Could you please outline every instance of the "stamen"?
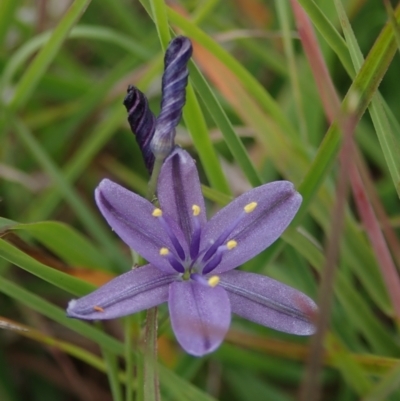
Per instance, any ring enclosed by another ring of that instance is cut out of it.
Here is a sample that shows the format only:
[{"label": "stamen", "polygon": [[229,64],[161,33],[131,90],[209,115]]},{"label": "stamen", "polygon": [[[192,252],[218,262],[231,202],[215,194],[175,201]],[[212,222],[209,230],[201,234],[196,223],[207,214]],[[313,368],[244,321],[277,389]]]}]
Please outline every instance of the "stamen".
[{"label": "stamen", "polygon": [[217,267],[220,263],[221,262],[224,251],[233,249],[237,246],[237,242],[234,240],[229,240],[226,245],[219,246],[214,256],[204,267],[202,273],[204,275],[209,273]]},{"label": "stamen", "polygon": [[152,211],[152,216],[157,217],[161,217],[162,215],[162,210],[158,208],[155,208],[153,212]]},{"label": "stamen", "polygon": [[191,238],[190,249],[189,247],[190,256],[193,262],[196,259],[199,253],[200,244],[201,232],[201,225],[198,217],[200,213],[201,209],[199,206],[194,204],[193,206],[192,204],[193,218],[193,233]]},{"label": "stamen", "polygon": [[171,255],[172,256],[168,258],[168,260],[172,267],[179,273],[184,273],[185,271],[184,267]]},{"label": "stamen", "polygon": [[158,208],[155,208],[152,213],[152,216],[159,218],[159,220],[164,230],[170,239],[178,255],[181,260],[185,260],[185,253],[179,241],[171,229],[168,223],[164,217],[163,216],[162,210]]},{"label": "stamen", "polygon": [[163,248],[160,248],[159,254],[166,257],[171,265],[176,271],[180,273],[184,273],[185,271],[184,267],[182,265],[166,247],[161,247]]},{"label": "stamen", "polygon": [[229,250],[230,250],[236,247],[237,246],[237,242],[235,240],[232,240],[228,241],[226,245],[228,249]]},{"label": "stamen", "polygon": [[221,247],[219,247],[215,255],[204,267],[202,272],[204,275],[209,273],[213,270],[218,266],[222,259],[222,251],[219,249],[224,248],[226,248],[223,246]]},{"label": "stamen", "polygon": [[204,255],[202,261],[203,263],[208,261],[214,255],[218,248],[228,237],[232,235],[233,232],[244,218],[246,218],[248,214],[254,211],[257,206],[257,202],[251,202],[243,207],[243,212],[238,215],[231,223],[222,233],[218,238],[208,249]]},{"label": "stamen", "polygon": [[244,207],[244,210],[246,213],[250,213],[257,207],[258,203],[256,202],[252,202],[248,204]]},{"label": "stamen", "polygon": [[198,216],[200,214],[201,208],[197,205],[193,204],[195,205],[192,205],[193,216]]},{"label": "stamen", "polygon": [[213,275],[215,276],[210,277],[208,280],[208,282],[209,286],[214,287],[218,285],[220,281],[220,280],[219,276]]},{"label": "stamen", "polygon": [[101,307],[96,305],[92,307],[94,308],[93,309],[98,312],[104,312],[104,309]]},{"label": "stamen", "polygon": [[169,254],[169,250],[166,248],[164,247],[160,249],[159,253],[161,256],[165,256]]}]

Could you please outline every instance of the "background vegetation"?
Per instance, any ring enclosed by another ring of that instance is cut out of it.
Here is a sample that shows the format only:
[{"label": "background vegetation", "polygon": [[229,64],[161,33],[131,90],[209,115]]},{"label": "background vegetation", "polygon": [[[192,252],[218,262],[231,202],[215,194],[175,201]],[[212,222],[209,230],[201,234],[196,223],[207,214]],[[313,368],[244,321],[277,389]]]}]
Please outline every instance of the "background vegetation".
[{"label": "background vegetation", "polygon": [[161,0],[63,0],[0,0],[0,326],[0,401],[42,400],[153,400],[158,392],[143,374],[143,314],[99,326],[65,318],[67,300],[84,294],[132,266],[132,254],[105,224],[93,202],[93,188],[106,176],[143,195],[149,180],[122,104],[129,82],[148,94],[153,112],[158,113],[163,52],[171,34],[184,34],[193,41],[194,53],[183,123],[178,128],[177,142],[189,150],[198,160],[210,213],[252,186],[282,178],[293,181],[305,199],[296,220],[277,243],[242,268],[277,278],[317,299],[322,310],[317,322],[321,334],[313,339],[285,335],[234,317],[228,337],[218,351],[205,358],[188,357],[177,345],[170,328],[166,307],[159,310],[158,354],[160,388],[162,400],[225,400],[278,401],[322,399],[327,400],[400,400],[400,348],[398,320],[400,316],[400,248],[398,239],[400,179],[400,85],[399,81],[400,7],[387,1],[343,0],[228,0],[184,0],[166,4]]}]

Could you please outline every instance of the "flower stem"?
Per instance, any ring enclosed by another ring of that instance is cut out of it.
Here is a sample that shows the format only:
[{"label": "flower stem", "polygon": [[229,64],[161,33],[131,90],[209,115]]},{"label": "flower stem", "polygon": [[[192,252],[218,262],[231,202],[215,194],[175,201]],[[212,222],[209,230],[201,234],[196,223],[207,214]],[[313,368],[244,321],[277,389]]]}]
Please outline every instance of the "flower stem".
[{"label": "flower stem", "polygon": [[155,198],[158,179],[158,177],[160,173],[161,167],[164,161],[164,157],[159,156],[157,157],[156,157],[154,165],[152,174],[148,185],[147,198],[150,202],[151,201]]},{"label": "flower stem", "polygon": [[133,401],[133,392],[134,370],[134,355],[132,351],[133,347],[133,320],[131,316],[125,318],[124,322],[125,350],[126,372],[126,393],[125,397],[126,401]]},{"label": "flower stem", "polygon": [[[116,355],[111,352],[105,347],[101,347],[102,355],[106,366],[106,370],[111,390],[113,401],[123,401],[122,393],[121,388],[119,381],[119,374],[118,363]],[[98,329],[103,330],[103,326],[101,322],[97,322],[96,325]]]},{"label": "flower stem", "polygon": [[[157,307],[147,310],[145,328],[144,341],[143,362],[140,367],[144,378],[143,401],[155,401],[160,400],[159,383],[157,365],[157,331],[158,327],[157,322]],[[148,186],[147,199],[151,201],[155,199],[158,179],[164,159],[162,156],[156,156],[152,174]]]},{"label": "flower stem", "polygon": [[156,401],[160,400],[158,371],[157,366],[157,331],[158,327],[157,322],[157,306],[148,310],[147,313],[145,331],[144,360],[144,401]]},{"label": "flower stem", "polygon": [[117,357],[108,350],[103,347],[102,352],[103,357],[106,364],[108,377],[112,393],[113,401],[123,401],[122,393],[120,383],[119,385],[118,368]]}]

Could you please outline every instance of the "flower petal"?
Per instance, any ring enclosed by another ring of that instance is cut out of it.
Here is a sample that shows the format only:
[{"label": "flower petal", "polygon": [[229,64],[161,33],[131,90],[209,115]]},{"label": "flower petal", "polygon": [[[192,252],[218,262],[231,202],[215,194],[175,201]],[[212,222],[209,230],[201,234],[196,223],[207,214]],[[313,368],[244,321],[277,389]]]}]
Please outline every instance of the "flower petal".
[{"label": "flower petal", "polygon": [[213,272],[217,274],[233,269],[255,256],[273,243],[285,230],[299,209],[302,199],[301,195],[295,190],[293,184],[287,181],[276,181],[256,188],[241,195],[220,211],[208,222],[203,231],[201,249],[208,249],[232,223],[236,219],[244,213],[244,207],[253,202],[258,203],[254,210],[245,214],[238,224],[226,239],[237,241],[237,246],[225,253],[220,264]]},{"label": "flower petal", "polygon": [[[101,212],[111,227],[127,245],[133,249],[149,262],[161,270],[171,273],[175,272],[166,258],[160,255],[160,248],[165,247],[171,250],[174,249],[172,244],[157,218],[151,215],[155,208],[149,201],[113,182],[106,179],[99,184],[95,191],[95,196],[96,202]],[[184,243],[183,234],[172,228],[179,240]]]},{"label": "flower petal", "polygon": [[298,335],[309,335],[315,333],[315,326],[311,321],[317,310],[316,304],[306,295],[295,289],[265,276],[241,271],[230,271],[220,275],[220,285],[226,289],[231,303],[232,312],[247,319],[268,327],[285,332]]},{"label": "flower petal", "polygon": [[217,286],[213,288],[197,282],[191,281],[185,281],[181,282],[174,282],[170,285],[169,300],[169,307],[172,327],[179,343],[184,348],[186,352],[196,356],[201,356],[215,350],[222,342],[229,328],[231,317],[230,303],[226,291],[221,287]]},{"label": "flower petal", "polygon": [[195,162],[189,154],[178,146],[165,161],[162,167],[158,181],[158,198],[162,209],[166,211],[178,224],[181,228],[189,245],[191,241],[191,237],[194,230],[192,205],[196,205],[200,207],[200,213],[197,218],[202,226],[206,223],[206,211],[197,170]]},{"label": "flower petal", "polygon": [[147,309],[167,301],[169,286],[172,281],[176,279],[176,276],[162,272],[150,264],[142,267],[134,269],[117,277],[104,285],[97,290],[79,299],[70,301],[67,310],[67,316],[81,319],[92,320],[99,320],[110,319],[127,315]]}]

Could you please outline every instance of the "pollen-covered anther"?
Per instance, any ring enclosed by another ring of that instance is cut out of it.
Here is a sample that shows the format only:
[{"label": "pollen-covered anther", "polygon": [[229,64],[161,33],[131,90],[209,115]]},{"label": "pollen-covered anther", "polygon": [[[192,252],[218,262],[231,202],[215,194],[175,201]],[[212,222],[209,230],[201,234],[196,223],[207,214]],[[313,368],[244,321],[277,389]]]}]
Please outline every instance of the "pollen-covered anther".
[{"label": "pollen-covered anther", "polygon": [[161,248],[160,249],[159,253],[161,256],[165,256],[169,254],[169,252],[168,248],[164,247],[163,247]]},{"label": "pollen-covered anther", "polygon": [[152,216],[155,217],[161,217],[162,215],[162,210],[158,208],[155,208],[152,213]]},{"label": "pollen-covered anther", "polygon": [[198,216],[200,213],[201,209],[198,205],[194,204],[195,205],[192,205],[193,216]]},{"label": "pollen-covered anther", "polygon": [[233,249],[237,246],[237,242],[234,240],[229,240],[226,245],[227,249],[229,250]]},{"label": "pollen-covered anther", "polygon": [[244,207],[244,211],[247,213],[250,213],[254,211],[258,204],[257,202],[252,202],[248,204]]},{"label": "pollen-covered anther", "polygon": [[93,308],[95,311],[104,313],[104,309],[101,307],[96,305],[94,306],[93,307]]},{"label": "pollen-covered anther", "polygon": [[220,281],[220,280],[219,276],[213,275],[215,276],[211,276],[208,280],[208,284],[210,287],[214,287],[218,285]]}]

